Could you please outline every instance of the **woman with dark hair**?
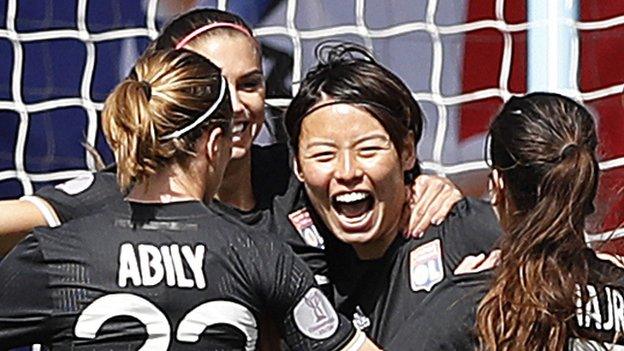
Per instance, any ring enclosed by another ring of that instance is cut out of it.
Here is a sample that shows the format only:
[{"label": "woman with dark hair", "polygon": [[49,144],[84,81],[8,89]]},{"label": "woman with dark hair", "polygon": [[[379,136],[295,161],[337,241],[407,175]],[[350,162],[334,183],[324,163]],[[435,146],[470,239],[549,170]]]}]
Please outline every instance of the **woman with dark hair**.
[{"label": "woman with dark hair", "polygon": [[[439,226],[430,228],[423,238],[409,241],[400,234],[406,225],[401,216],[409,200],[404,187],[419,171],[415,150],[422,128],[422,112],[407,87],[398,77],[378,63],[361,47],[343,44],[323,47],[318,51],[319,63],[305,77],[286,114],[286,124],[294,154],[296,175],[304,184],[306,192],[306,209],[325,241],[328,264],[328,277],[334,284],[333,296],[339,311],[354,318],[353,322],[384,349],[408,319],[421,308],[426,308],[426,299],[437,294],[437,285],[450,277],[460,260],[466,255],[490,250],[499,233],[497,220],[489,203],[468,199],[462,200]],[[402,349],[422,349],[418,339],[405,340]]]},{"label": "woman with dark hair", "polygon": [[609,316],[616,321],[624,320],[622,281],[615,281],[623,276],[619,268],[607,261],[600,260],[592,250],[588,248],[584,238],[585,219],[595,210],[593,204],[598,185],[599,169],[596,157],[597,137],[594,119],[586,108],[570,99],[556,94],[536,93],[520,98],[511,98],[490,127],[493,195],[492,201],[496,208],[505,232],[500,242],[500,264],[495,270],[490,288],[481,302],[477,314],[477,326],[480,348],[484,350],[566,350],[572,338],[612,341],[623,330],[621,325],[609,324]]},{"label": "woman with dark hair", "polygon": [[[187,50],[167,51],[150,51],[137,62],[131,75],[117,86],[105,102],[103,129],[116,158],[118,184],[127,195],[124,201],[114,201],[98,213],[54,229],[40,228],[18,245],[0,265],[0,343],[3,349],[38,342],[49,348],[107,350],[255,350],[258,345],[258,320],[267,316],[278,325],[282,336],[290,348],[298,350],[378,350],[343,317],[339,316],[316,286],[311,272],[288,248],[267,235],[247,233],[243,227],[209,210],[202,201],[216,192],[231,156],[232,111],[226,81],[217,67],[202,56]],[[15,279],[16,272],[28,272],[27,279]]]},{"label": "woman with dark hair", "polygon": [[[587,216],[594,211],[593,204],[598,184],[599,170],[596,155],[597,138],[594,119],[586,108],[569,98],[551,93],[533,93],[522,97],[513,97],[507,102],[490,127],[491,183],[491,197],[504,231],[497,245],[500,249],[497,266],[494,270],[457,275],[439,287],[439,294],[428,301],[429,308],[418,311],[389,345],[389,349],[400,349],[404,338],[421,337],[422,344],[431,349],[482,350],[593,350],[612,349],[609,343],[624,344],[620,334],[624,329],[624,284],[621,263],[614,257],[602,254],[598,256],[585,243],[583,230]],[[445,331],[441,339],[430,338],[428,334],[432,329]]]}]

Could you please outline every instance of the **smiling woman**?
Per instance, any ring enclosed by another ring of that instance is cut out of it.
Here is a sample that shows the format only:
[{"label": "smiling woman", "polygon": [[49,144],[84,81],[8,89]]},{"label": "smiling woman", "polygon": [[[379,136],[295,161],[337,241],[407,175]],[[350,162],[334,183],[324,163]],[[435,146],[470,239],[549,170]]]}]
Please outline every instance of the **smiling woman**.
[{"label": "smiling woman", "polygon": [[[363,48],[350,44],[320,47],[318,65],[306,75],[286,114],[286,123],[294,154],[296,175],[304,184],[311,218],[318,220],[321,236],[325,238],[329,280],[334,283],[333,295],[340,313],[353,317],[353,323],[383,347],[388,346],[409,316],[427,306],[428,296],[436,294],[435,286],[450,276],[461,258],[468,254],[488,250],[499,234],[499,226],[489,203],[470,199],[462,200],[440,226],[432,227],[421,239],[410,240],[400,235],[407,225],[404,214],[410,200],[408,191],[411,178],[420,174],[416,156],[416,144],[420,138],[423,123],[421,111],[406,85],[394,74],[376,62]],[[428,350],[422,343],[424,337],[401,340],[392,350]],[[416,334],[421,326],[409,324],[408,328]]]},{"label": "smiling woman", "polygon": [[413,137],[407,138],[406,142],[396,147],[380,122],[368,112],[360,107],[342,103],[327,104],[324,100],[315,111],[303,120],[301,130],[298,161],[300,179],[304,181],[311,201],[330,229],[339,239],[354,246],[360,257],[370,259],[379,257],[394,239],[393,233],[397,233],[406,194],[403,177],[404,172],[412,168],[415,162]]},{"label": "smiling woman", "polygon": [[338,46],[329,52],[327,65],[321,64],[307,75],[299,93],[294,99],[286,115],[286,121],[293,148],[296,152],[297,175],[304,184],[312,204],[332,233],[341,240],[354,246],[361,258],[372,259],[382,255],[398,233],[402,211],[407,202],[405,183],[420,172],[415,157],[415,144],[420,138],[422,130],[421,110],[405,85],[399,78],[372,60],[366,51],[354,46]]}]

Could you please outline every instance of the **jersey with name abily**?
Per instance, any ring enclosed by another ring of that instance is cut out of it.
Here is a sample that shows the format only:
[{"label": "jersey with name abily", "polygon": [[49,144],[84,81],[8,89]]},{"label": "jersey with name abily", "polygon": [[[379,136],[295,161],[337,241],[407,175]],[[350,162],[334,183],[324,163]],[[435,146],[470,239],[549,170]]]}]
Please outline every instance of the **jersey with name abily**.
[{"label": "jersey with name abily", "polygon": [[[329,276],[334,288],[334,299],[338,310],[346,316],[353,318],[354,325],[367,333],[370,338],[385,348],[390,341],[415,311],[430,308],[426,300],[438,293],[438,287],[451,278],[456,267],[466,255],[490,251],[501,234],[501,229],[489,202],[467,198],[457,203],[449,215],[442,224],[429,228],[421,239],[405,239],[400,233],[381,258],[373,260],[360,260],[350,246],[328,239],[328,251]],[[413,350],[426,350],[415,345]],[[416,329],[421,326],[413,325]]]},{"label": "jersey with name abily", "polygon": [[[475,273],[458,275],[446,280],[436,289],[437,293],[426,298],[425,303],[411,314],[404,324],[387,344],[388,350],[442,350],[471,351],[476,349],[477,344],[475,324],[476,313],[478,305],[490,286],[493,271],[486,271]],[[624,270],[610,262],[598,258],[591,250],[587,249],[584,253],[579,253],[580,258],[583,254],[587,258],[590,269],[590,282],[582,288],[577,284],[577,300],[573,301],[578,309],[576,314],[569,319],[569,326],[571,333],[566,350],[620,350],[624,344]]]},{"label": "jersey with name abily", "polygon": [[253,350],[257,346],[259,317],[267,316],[277,324],[283,338],[293,350],[336,350],[347,344],[357,334],[350,322],[336,313],[329,301],[319,290],[310,271],[287,247],[262,232],[249,232],[234,221],[213,212],[201,203],[192,201],[166,204],[119,203],[116,207],[95,215],[81,218],[57,228],[38,228],[0,263],[0,346],[7,347],[39,343],[56,350]]},{"label": "jersey with name abily", "polygon": [[[252,159],[252,186],[256,203],[255,208],[249,211],[243,211],[217,201],[207,205],[215,211],[248,225],[259,226],[290,246],[296,254],[306,262],[321,284],[324,280],[326,265],[322,243],[313,239],[320,238],[314,227],[294,228],[289,218],[303,206],[304,192],[303,187],[294,176],[289,165],[290,156],[286,145],[278,143],[266,146],[252,145],[251,151]],[[104,171],[86,174],[55,186],[50,186],[39,189],[34,196],[47,201],[54,210],[54,213],[46,213],[46,218],[58,217],[60,224],[48,220],[48,225],[53,227],[71,220],[83,217],[106,208],[109,203],[119,201],[122,197],[116,182],[116,169],[113,164]],[[50,211],[44,206],[38,206],[43,211]]]}]

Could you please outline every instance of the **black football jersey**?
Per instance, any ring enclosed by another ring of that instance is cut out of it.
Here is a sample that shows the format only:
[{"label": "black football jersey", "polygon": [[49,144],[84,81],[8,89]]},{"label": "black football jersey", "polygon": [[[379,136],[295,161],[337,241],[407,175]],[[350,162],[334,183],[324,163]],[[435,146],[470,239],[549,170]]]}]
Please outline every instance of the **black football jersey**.
[{"label": "black football jersey", "polygon": [[56,350],[252,350],[257,346],[259,317],[269,315],[280,327],[282,336],[292,350],[332,350],[341,348],[356,335],[350,322],[337,314],[326,297],[318,289],[309,270],[287,247],[261,232],[250,233],[228,217],[211,211],[199,202],[183,202],[164,205],[120,203],[118,207],[72,221],[58,228],[38,228],[13,250],[0,265],[0,348],[39,343]]},{"label": "black football jersey", "polygon": [[[44,187],[38,190],[34,197],[46,200],[55,211],[55,214],[43,213],[46,218],[58,217],[60,224],[50,220],[48,224],[53,227],[73,219],[89,215],[104,208],[107,204],[118,200],[122,197],[116,182],[116,168],[113,164],[103,171],[86,174],[57,185]],[[257,202],[256,210],[268,209],[271,205],[274,197],[286,193],[291,172],[289,165],[289,155],[287,146],[283,144],[275,144],[267,146],[252,145],[251,151],[252,157],[252,184]],[[42,211],[47,212],[44,206],[38,206]],[[33,197],[24,197],[29,200]]]},{"label": "black football jersey", "polygon": [[[385,346],[387,350],[475,350],[477,345],[475,317],[478,305],[488,289],[491,279],[491,271],[459,275],[446,280],[437,287],[435,293],[425,298],[424,304],[415,310]],[[585,253],[590,265],[590,283],[583,287],[577,286],[578,296],[584,295],[585,299],[577,298],[576,305],[579,309],[568,325],[572,331],[569,340],[567,350],[613,350],[624,345],[622,334],[624,330],[624,271],[611,263],[597,258],[589,248]]]},{"label": "black football jersey", "polygon": [[365,331],[369,337],[385,348],[413,313],[421,308],[430,308],[427,300],[438,293],[438,287],[453,276],[453,271],[466,255],[491,251],[501,233],[499,223],[489,203],[483,201],[467,198],[459,202],[441,225],[430,227],[421,239],[406,239],[399,235],[381,258],[373,260],[359,260],[351,247],[330,238],[326,239],[329,273],[329,279],[334,286],[333,297],[338,310],[346,316],[353,317],[354,326]]},{"label": "black football jersey", "polygon": [[58,218],[61,223],[55,223],[48,219],[48,226],[54,227],[71,220],[89,215],[101,210],[109,204],[118,201],[123,198],[116,181],[115,167],[103,171],[85,174],[55,186],[47,186],[40,189],[36,192],[34,196],[23,198],[35,202],[37,198],[46,200],[54,210],[54,213],[50,213],[45,206],[38,206],[45,218]]},{"label": "black football jersey", "polygon": [[[209,205],[217,213],[231,217],[240,224],[258,227],[260,231],[269,232],[279,240],[287,243],[300,258],[310,267],[319,283],[325,286],[328,281],[326,277],[327,267],[324,250],[323,240],[312,223],[304,205],[305,194],[302,184],[296,179],[289,165],[290,156],[286,145],[280,143],[267,146],[252,145],[252,186],[257,203],[256,208],[250,211],[242,211],[217,201]],[[53,187],[44,187],[36,192],[35,197],[46,200],[54,209],[56,213],[47,213],[45,218],[53,218],[58,215],[60,224],[51,220],[48,224],[53,227],[71,220],[89,215],[104,208],[109,204],[120,200],[122,196],[116,183],[115,168],[110,167],[105,171],[88,174]],[[44,205],[38,207],[43,211],[47,211]]]}]

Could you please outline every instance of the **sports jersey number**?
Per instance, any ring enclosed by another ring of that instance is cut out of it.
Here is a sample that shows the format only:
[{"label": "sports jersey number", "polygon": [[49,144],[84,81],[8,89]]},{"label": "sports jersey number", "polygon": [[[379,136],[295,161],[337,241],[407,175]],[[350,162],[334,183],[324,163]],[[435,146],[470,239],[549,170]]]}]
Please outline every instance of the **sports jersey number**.
[{"label": "sports jersey number", "polygon": [[[138,351],[166,351],[169,345],[171,336],[171,327],[167,318],[153,303],[137,295],[125,293],[119,293],[102,296],[94,301],[81,312],[74,329],[75,337],[94,339],[102,325],[111,318],[121,316],[128,316],[136,318],[145,325],[148,336],[146,341]],[[257,323],[252,313],[245,306],[229,301],[210,301],[197,306],[185,315],[178,325],[176,339],[181,342],[192,343],[198,342],[201,334],[208,326],[218,324],[228,324],[240,330],[246,337],[246,350],[254,350],[257,338]]]}]

